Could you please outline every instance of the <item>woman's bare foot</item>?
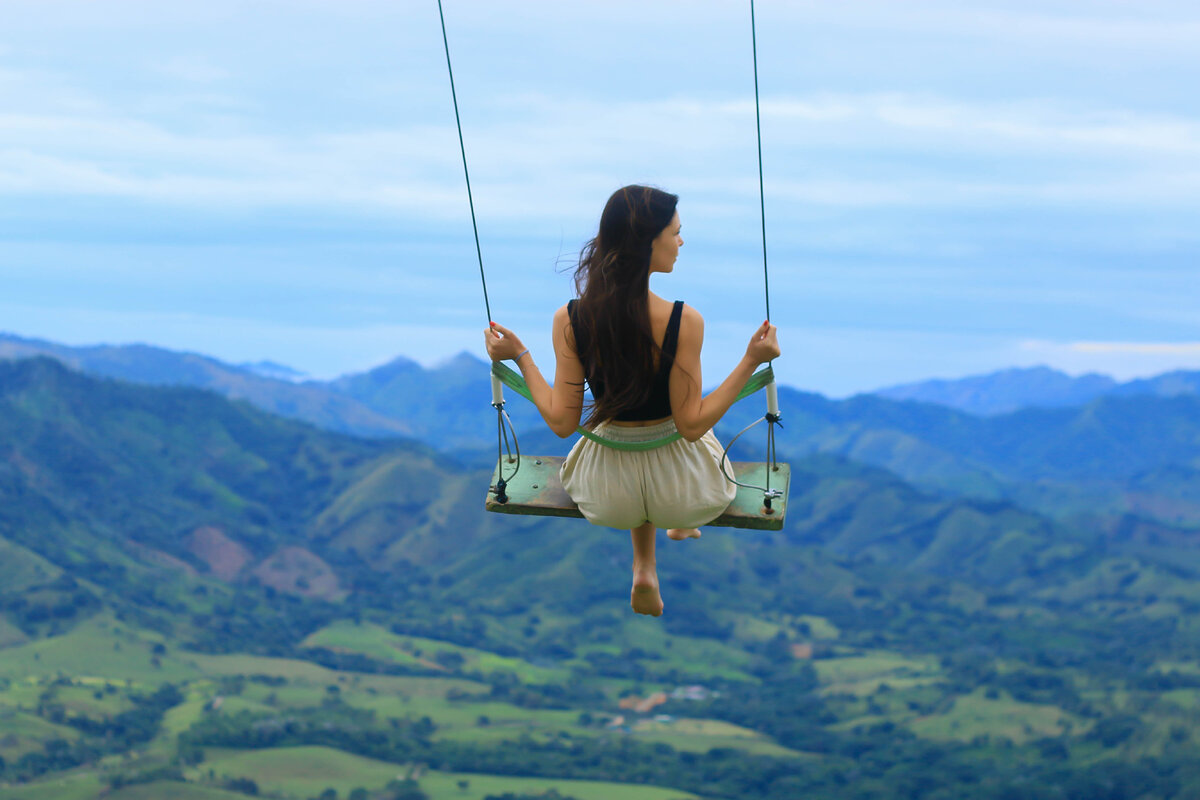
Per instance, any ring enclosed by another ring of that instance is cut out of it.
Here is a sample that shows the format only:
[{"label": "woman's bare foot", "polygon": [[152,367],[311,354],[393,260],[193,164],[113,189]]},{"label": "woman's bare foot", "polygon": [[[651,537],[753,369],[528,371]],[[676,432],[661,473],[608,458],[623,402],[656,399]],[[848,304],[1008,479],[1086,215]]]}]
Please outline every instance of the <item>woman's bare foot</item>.
[{"label": "woman's bare foot", "polygon": [[699,529],[693,528],[688,529],[668,529],[667,536],[674,540],[681,541],[690,538],[700,538],[702,534]]},{"label": "woman's bare foot", "polygon": [[635,566],[631,594],[631,607],[637,613],[659,617],[663,611],[663,602],[661,598],[656,570],[654,566],[644,569]]}]

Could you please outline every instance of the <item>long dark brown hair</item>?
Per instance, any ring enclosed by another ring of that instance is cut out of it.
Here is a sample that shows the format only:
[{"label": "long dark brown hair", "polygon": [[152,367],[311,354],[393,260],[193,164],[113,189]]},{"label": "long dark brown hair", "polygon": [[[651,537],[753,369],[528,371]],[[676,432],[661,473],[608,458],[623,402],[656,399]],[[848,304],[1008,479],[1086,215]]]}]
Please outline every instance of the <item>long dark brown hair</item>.
[{"label": "long dark brown hair", "polygon": [[[578,299],[575,316],[576,349],[593,392],[593,402],[584,425],[590,428],[648,400],[653,386],[661,350],[651,332],[648,297],[652,242],[672,222],[679,197],[652,187],[632,185],[617,190],[609,199],[602,214],[598,234],[584,245],[574,277]],[[595,399],[596,387],[603,387],[603,397]]]}]

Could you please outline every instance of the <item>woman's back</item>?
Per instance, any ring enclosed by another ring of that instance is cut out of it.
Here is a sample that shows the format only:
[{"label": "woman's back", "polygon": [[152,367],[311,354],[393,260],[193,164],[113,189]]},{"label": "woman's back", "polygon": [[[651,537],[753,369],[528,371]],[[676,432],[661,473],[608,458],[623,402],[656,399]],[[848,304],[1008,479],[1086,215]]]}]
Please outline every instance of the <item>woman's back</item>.
[{"label": "woman's back", "polygon": [[[674,364],[684,306],[682,301],[670,302],[650,293],[648,306],[649,330],[658,350],[654,360],[656,372],[646,400],[633,407],[624,409],[610,420],[616,424],[632,426],[652,425],[671,418],[670,374]],[[585,333],[579,330],[575,323],[576,317],[575,308],[578,301],[574,300],[568,304],[568,314],[571,321],[573,346],[585,367],[593,361],[595,355]],[[589,385],[596,399],[600,401],[609,390],[602,378],[592,373],[589,377]],[[625,387],[617,387],[618,392]]]}]

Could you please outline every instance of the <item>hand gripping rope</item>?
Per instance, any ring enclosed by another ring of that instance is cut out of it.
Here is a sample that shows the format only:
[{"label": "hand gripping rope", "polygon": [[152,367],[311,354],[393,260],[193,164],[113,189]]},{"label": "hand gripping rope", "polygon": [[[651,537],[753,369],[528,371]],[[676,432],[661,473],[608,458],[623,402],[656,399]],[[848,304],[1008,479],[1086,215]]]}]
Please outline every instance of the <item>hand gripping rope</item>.
[{"label": "hand gripping rope", "polygon": [[[782,496],[781,490],[769,488],[771,472],[778,471],[775,444],[775,425],[782,427],[781,416],[779,411],[777,386],[773,380],[767,387],[768,409],[766,415],[747,426],[727,444],[722,455],[721,468],[727,480],[741,487],[761,490],[763,494],[763,507],[766,514],[773,514],[772,501]],[[755,425],[765,420],[768,424],[766,476],[765,487],[741,483],[732,478],[726,468],[729,450],[741,435]],[[757,63],[756,30],[753,0],[750,0],[752,48],[754,75],[756,122],[756,133],[760,187],[760,202],[766,319],[770,320],[769,293],[769,276],[767,266],[765,211],[765,196],[763,178],[760,107]]]},{"label": "hand gripping rope", "polygon": [[[493,373],[491,378],[492,392],[492,406],[497,410],[497,422],[498,462],[515,464],[513,472],[504,478],[502,471],[496,486],[490,488],[495,494],[498,502],[504,503],[508,501],[506,490],[507,483],[516,475],[520,467],[520,452],[515,427],[506,411],[502,383]],[[442,2],[438,0],[438,6],[448,70],[467,191],[485,304],[485,311],[489,325],[492,318],[488,299],[485,274],[471,189],[463,136],[454,82]],[[513,447],[509,446],[508,437],[511,431]]]}]

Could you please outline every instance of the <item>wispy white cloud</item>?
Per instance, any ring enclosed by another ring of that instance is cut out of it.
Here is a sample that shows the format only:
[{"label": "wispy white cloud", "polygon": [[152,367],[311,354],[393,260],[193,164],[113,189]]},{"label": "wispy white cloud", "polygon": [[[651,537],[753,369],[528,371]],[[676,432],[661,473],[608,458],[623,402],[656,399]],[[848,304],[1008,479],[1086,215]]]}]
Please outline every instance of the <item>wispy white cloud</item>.
[{"label": "wispy white cloud", "polygon": [[196,84],[213,84],[226,80],[232,76],[230,70],[217,65],[209,59],[195,55],[176,55],[157,65],[158,71],[169,78]]},{"label": "wispy white cloud", "polygon": [[[1042,101],[994,103],[891,93],[817,96],[805,99],[768,99],[764,104],[764,114],[782,120],[799,120],[814,126],[851,124],[863,133],[862,125],[891,131],[909,131],[948,136],[962,145],[981,152],[996,148],[999,143],[1052,149],[1084,147],[1132,156],[1139,153],[1159,156],[1165,154],[1200,155],[1200,120],[1121,110],[1083,108],[1063,109],[1061,103],[1052,104]],[[743,101],[717,107],[726,113],[753,114],[753,105]]]},{"label": "wispy white cloud", "polygon": [[1035,11],[990,4],[951,2],[896,3],[885,0],[868,0],[851,6],[811,1],[771,10],[779,18],[793,24],[801,22],[839,24],[861,29],[874,28],[888,31],[933,33],[1012,42],[1048,42],[1058,47],[1085,45],[1090,47],[1159,48],[1192,48],[1200,38],[1200,18],[1193,4],[1182,2],[1092,2],[1082,6],[1075,3],[1043,4]]},{"label": "wispy white cloud", "polygon": [[1094,342],[1073,342],[1066,345],[1072,350],[1083,353],[1109,353],[1200,357],[1200,342]]},{"label": "wispy white cloud", "polygon": [[[1190,2],[1108,0],[831,2],[764,0],[759,7],[764,149],[773,295],[796,357],[790,382],[838,391],[1037,362],[1115,372],[1190,362],[1190,352],[1085,351],[1071,346],[1077,340],[1195,340],[1199,323],[1188,305],[1185,274],[1200,245],[1200,102],[1190,86],[1199,80],[1200,11]],[[444,356],[475,343],[476,331],[440,309],[474,295],[446,274],[474,279],[474,252],[435,6],[374,0],[180,4],[133,0],[103,3],[6,2],[0,86],[0,223],[27,234],[26,243],[0,242],[0,274],[21,295],[1,317],[25,330],[92,340],[132,335],[246,360],[269,357],[321,373],[359,367],[363,353]],[[551,271],[555,252],[572,253],[591,232],[606,192],[627,181],[654,182],[684,196],[686,263],[669,285],[708,314],[713,370],[744,346],[741,319],[758,284],[758,194],[747,14],[727,2],[494,3],[462,0],[446,7],[488,275],[495,313],[533,333],[568,286]],[[79,280],[33,280],[50,263],[79,270]],[[259,221],[274,223],[261,249],[244,244]],[[149,308],[195,312],[194,318],[137,316]],[[347,246],[362,231],[377,237],[378,248]],[[372,334],[365,324],[393,319],[407,325]],[[1040,337],[1044,346],[1021,348],[1016,336]],[[88,307],[107,314],[81,329]],[[272,299],[249,311],[247,295]],[[816,328],[846,320],[846,331]],[[80,207],[101,213],[77,221]]]},{"label": "wispy white cloud", "polygon": [[[1030,106],[1003,106],[898,95],[844,95],[768,100],[764,107],[767,147],[776,160],[768,190],[779,199],[835,207],[989,206],[1056,203],[1168,205],[1200,201],[1200,123],[1188,119],[1089,111],[1074,114]],[[0,191],[7,193],[97,194],[194,205],[360,205],[443,220],[461,217],[461,181],[453,129],[417,121],[405,127],[319,133],[179,131],[159,122],[115,113],[17,113],[0,114]],[[704,193],[754,195],[748,134],[754,108],[743,101],[705,101],[685,98],[626,104],[526,96],[499,99],[484,122],[467,131],[480,199],[491,216],[509,219],[595,205],[595,196],[628,175],[707,175],[685,180]],[[983,163],[975,175],[970,164],[947,167],[938,160],[948,147],[977,158],[1053,158],[1068,152],[1072,170],[1057,170],[1041,165],[999,181]],[[872,177],[854,177],[882,152],[913,158],[899,168],[884,158]]]},{"label": "wispy white cloud", "polygon": [[1019,353],[1013,363],[1044,363],[1074,374],[1100,372],[1124,380],[1151,376],[1175,369],[1200,369],[1200,342],[1082,341],[1025,340],[1019,343]]}]

